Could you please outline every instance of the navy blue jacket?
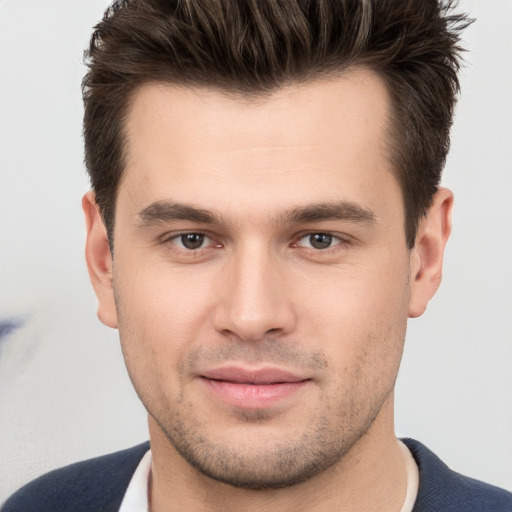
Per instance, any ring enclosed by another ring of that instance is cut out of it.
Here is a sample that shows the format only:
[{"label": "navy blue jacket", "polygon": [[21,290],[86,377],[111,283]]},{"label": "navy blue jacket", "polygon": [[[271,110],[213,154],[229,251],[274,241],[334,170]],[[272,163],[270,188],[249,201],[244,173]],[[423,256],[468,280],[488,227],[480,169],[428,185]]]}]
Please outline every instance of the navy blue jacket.
[{"label": "navy blue jacket", "polygon": [[[9,498],[2,508],[2,512],[118,512],[121,503],[130,480],[143,455],[149,448],[149,443],[144,443],[133,448],[71,465],[51,472],[26,485]],[[417,500],[413,512],[512,512],[512,494],[504,490],[461,475],[452,471],[435,455],[418,441],[404,439],[419,466],[420,482]]]}]

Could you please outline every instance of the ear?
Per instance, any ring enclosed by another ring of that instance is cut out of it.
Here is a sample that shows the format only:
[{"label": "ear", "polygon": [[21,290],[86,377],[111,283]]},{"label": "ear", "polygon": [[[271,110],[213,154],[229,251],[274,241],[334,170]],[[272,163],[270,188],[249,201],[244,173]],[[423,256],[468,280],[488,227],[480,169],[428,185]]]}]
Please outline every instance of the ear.
[{"label": "ear", "polygon": [[451,231],[451,216],[453,204],[453,195],[451,191],[441,187],[435,195],[431,206],[419,225],[415,245],[411,252],[411,273],[410,277],[411,289],[409,308],[409,317],[414,318],[423,314],[429,301],[435,294],[440,284],[442,276],[442,266],[445,247]]},{"label": "ear", "polygon": [[112,282],[113,274],[113,263],[106,230],[97,205],[94,192],[90,191],[83,196],[82,205],[85,217],[87,234],[86,245],[86,258],[89,276],[97,297],[98,303],[98,317],[102,323],[113,328],[117,328],[117,314],[115,304]]}]

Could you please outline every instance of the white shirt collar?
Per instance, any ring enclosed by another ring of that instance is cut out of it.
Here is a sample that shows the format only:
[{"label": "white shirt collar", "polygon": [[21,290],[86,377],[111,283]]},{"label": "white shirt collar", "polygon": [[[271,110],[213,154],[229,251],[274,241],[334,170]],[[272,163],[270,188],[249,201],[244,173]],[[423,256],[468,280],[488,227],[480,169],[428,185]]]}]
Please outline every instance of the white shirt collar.
[{"label": "white shirt collar", "polygon": [[419,486],[419,470],[415,460],[407,446],[401,441],[399,441],[405,459],[407,475],[407,486],[405,499],[400,512],[412,512],[417,497]]},{"label": "white shirt collar", "polygon": [[120,507],[119,512],[149,512],[148,489],[151,467],[152,458],[150,449],[148,450],[141,460],[135,471],[129,484]]}]

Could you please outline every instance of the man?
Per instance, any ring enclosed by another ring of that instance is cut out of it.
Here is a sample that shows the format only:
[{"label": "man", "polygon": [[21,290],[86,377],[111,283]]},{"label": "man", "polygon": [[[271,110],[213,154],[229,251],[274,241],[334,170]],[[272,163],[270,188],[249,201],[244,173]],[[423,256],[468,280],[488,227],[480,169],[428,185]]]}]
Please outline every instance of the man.
[{"label": "man", "polygon": [[457,87],[458,33],[467,22],[434,2],[285,2],[193,1],[177,3],[154,0],[116,3],[96,29],[89,52],[90,70],[84,81],[86,158],[93,189],[83,200],[88,236],[86,253],[90,276],[98,298],[100,320],[118,330],[129,375],[149,414],[150,452],[148,444],[51,473],[21,490],[6,503],[5,510],[352,510],[411,511],[512,510],[511,494],[453,473],[419,442],[396,440],[393,425],[393,394],[408,318],[421,315],[440,283],[444,247],[450,232],[451,191],[439,188]]}]

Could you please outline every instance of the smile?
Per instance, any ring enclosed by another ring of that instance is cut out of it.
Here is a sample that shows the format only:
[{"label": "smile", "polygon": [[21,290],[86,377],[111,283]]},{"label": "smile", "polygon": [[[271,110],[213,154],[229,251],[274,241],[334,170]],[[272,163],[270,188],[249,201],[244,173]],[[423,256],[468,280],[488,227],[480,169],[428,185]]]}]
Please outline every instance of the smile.
[{"label": "smile", "polygon": [[253,409],[266,408],[273,406],[296,394],[311,382],[311,378],[306,378],[289,372],[273,368],[265,368],[253,371],[248,371],[244,369],[235,367],[226,367],[205,372],[200,376],[210,393],[215,397],[226,403],[237,407]]}]

